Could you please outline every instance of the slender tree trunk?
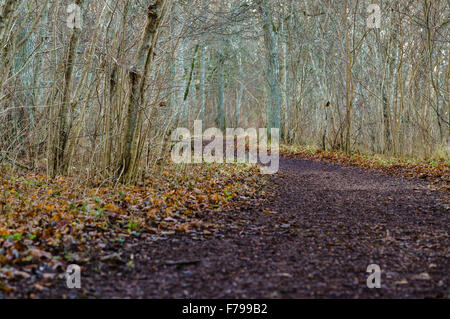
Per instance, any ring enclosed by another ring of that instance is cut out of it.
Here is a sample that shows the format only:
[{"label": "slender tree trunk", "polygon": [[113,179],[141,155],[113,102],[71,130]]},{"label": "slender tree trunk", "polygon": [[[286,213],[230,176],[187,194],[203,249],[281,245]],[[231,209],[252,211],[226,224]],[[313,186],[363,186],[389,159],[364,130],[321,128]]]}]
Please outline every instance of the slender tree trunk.
[{"label": "slender tree trunk", "polygon": [[218,60],[218,108],[217,113],[216,124],[220,129],[224,130],[226,127],[226,113],[224,100],[225,84],[224,66],[225,58],[223,54],[222,47],[221,45]]},{"label": "slender tree trunk", "polygon": [[144,100],[145,79],[147,75],[154,56],[154,46],[156,43],[156,37],[163,13],[163,8],[166,8],[168,1],[164,0],[156,0],[147,7],[147,19],[145,28],[137,54],[136,61],[129,73],[129,79],[130,91],[127,108],[127,121],[124,139],[124,147],[120,167],[121,181],[125,183],[129,183],[135,180],[137,173],[136,169],[137,165],[137,152],[141,151],[136,149],[135,143],[136,143],[135,137],[139,114]]},{"label": "slender tree trunk", "polygon": [[275,26],[272,20],[272,10],[269,0],[259,0],[258,3],[264,30],[264,38],[266,50],[267,68],[267,75],[266,73],[269,89],[267,111],[267,129],[269,130],[268,134],[270,135],[270,128],[276,128],[281,129],[282,123],[282,100],[280,83],[281,83],[279,67],[277,33]]},{"label": "slender tree trunk", "polygon": [[[66,57],[64,65],[64,83],[62,100],[58,115],[58,132],[56,135],[56,140],[54,144],[53,161],[53,166],[52,175],[64,174],[67,169],[67,163],[64,157],[67,144],[72,124],[72,89],[74,73],[74,69],[76,60],[76,53],[81,32],[81,30],[75,27],[70,38]],[[82,8],[85,0],[76,0],[75,4]]]},{"label": "slender tree trunk", "polygon": [[200,80],[200,112],[199,116],[200,120],[204,121],[205,119],[205,114],[206,94],[206,90],[205,86],[206,78],[206,46],[205,39],[203,39],[203,43],[201,46],[201,53]]},{"label": "slender tree trunk", "polygon": [[242,101],[244,89],[244,84],[242,83],[243,69],[242,60],[242,56],[240,52],[238,52],[237,61],[238,59],[238,70],[240,79],[237,90],[236,104],[235,117],[235,127],[239,127],[240,123],[241,109],[242,105]]},{"label": "slender tree trunk", "polygon": [[[284,142],[287,143],[288,141],[288,133],[290,129],[289,125],[288,116],[288,105],[287,92],[288,88],[287,83],[287,45],[285,41],[282,42],[283,64],[283,71],[282,84],[283,82],[282,91],[282,111],[284,116],[283,117],[283,132]],[[285,24],[283,20],[281,23],[281,31],[283,35],[284,33]]]}]

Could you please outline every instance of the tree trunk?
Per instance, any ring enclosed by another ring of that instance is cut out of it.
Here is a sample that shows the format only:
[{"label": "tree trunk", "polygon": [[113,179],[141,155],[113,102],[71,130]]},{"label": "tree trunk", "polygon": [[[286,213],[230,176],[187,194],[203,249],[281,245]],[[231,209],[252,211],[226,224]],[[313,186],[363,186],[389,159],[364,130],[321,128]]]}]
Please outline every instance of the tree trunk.
[{"label": "tree trunk", "polygon": [[135,146],[136,141],[135,138],[138,119],[144,98],[145,80],[154,56],[154,46],[156,42],[156,37],[163,13],[163,8],[165,8],[168,1],[164,0],[155,0],[154,3],[149,5],[147,9],[147,19],[145,28],[137,54],[136,61],[129,73],[129,79],[130,91],[127,108],[127,120],[121,161],[120,166],[121,182],[126,183],[130,183],[134,181],[137,175],[138,154],[139,150]]},{"label": "tree trunk", "polygon": [[277,33],[276,28],[272,20],[272,9],[268,0],[260,0],[258,3],[263,25],[265,46],[266,50],[267,68],[266,74],[269,88],[267,111],[267,126],[269,136],[270,134],[270,128],[276,128],[281,129],[282,115],[282,100],[280,83],[281,83],[279,67]]},{"label": "tree trunk", "polygon": [[206,75],[206,45],[205,40],[204,38],[204,42],[201,46],[201,53],[200,80],[200,112],[199,116],[200,120],[204,121],[205,119],[205,115],[206,93],[205,89]]},{"label": "tree trunk", "polygon": [[217,127],[223,130],[225,130],[226,126],[226,113],[224,99],[225,83],[224,72],[225,72],[224,68],[224,64],[225,58],[222,52],[222,45],[221,47],[221,52],[219,53],[218,70],[218,106],[216,122]]},{"label": "tree trunk", "polygon": [[[64,85],[61,106],[58,113],[58,132],[56,135],[56,140],[54,144],[53,159],[53,169],[51,174],[54,176],[58,174],[64,174],[67,169],[67,164],[64,156],[72,124],[72,102],[71,100],[74,68],[76,60],[76,53],[81,32],[81,30],[75,27],[73,30],[69,43],[68,49],[64,66]],[[82,8],[84,0],[76,0],[75,4]]]}]

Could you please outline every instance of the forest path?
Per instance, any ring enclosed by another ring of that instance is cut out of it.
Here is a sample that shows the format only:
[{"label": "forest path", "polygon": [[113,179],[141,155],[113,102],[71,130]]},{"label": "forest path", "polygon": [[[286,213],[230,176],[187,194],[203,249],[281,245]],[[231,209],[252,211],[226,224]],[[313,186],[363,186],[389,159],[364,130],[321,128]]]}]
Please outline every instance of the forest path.
[{"label": "forest path", "polygon": [[[56,294],[67,297],[74,293],[79,297],[188,298],[289,298],[334,297],[352,298],[365,297],[449,297],[448,204],[444,202],[446,194],[429,190],[424,182],[380,174],[357,168],[343,168],[338,165],[301,159],[280,159],[280,174],[271,177],[271,185],[278,195],[261,207],[254,207],[236,212],[226,212],[205,218],[222,226],[220,234],[195,238],[178,235],[163,240],[145,241],[135,239],[119,248],[119,253],[130,258],[133,254],[133,268],[126,264],[106,263],[97,264],[95,272],[87,266],[82,278],[83,289],[74,291],[61,286]],[[366,284],[368,264],[378,264],[382,271],[381,289],[368,289]],[[118,252],[116,247],[110,252]]]}]

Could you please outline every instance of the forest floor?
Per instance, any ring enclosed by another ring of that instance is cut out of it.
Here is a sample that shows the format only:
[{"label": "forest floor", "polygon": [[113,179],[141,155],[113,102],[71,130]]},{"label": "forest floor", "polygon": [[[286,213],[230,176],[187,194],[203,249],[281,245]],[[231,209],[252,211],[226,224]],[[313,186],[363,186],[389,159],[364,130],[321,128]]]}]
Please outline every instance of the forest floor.
[{"label": "forest floor", "polygon": [[[252,198],[243,206],[211,212],[205,209],[194,216],[204,224],[212,226],[199,231],[171,232],[124,236],[121,240],[103,239],[101,256],[75,260],[82,266],[82,289],[68,289],[62,275],[46,278],[42,267],[22,269],[14,281],[7,281],[9,288],[0,291],[4,298],[20,297],[81,298],[426,298],[449,298],[449,205],[448,191],[430,185],[425,179],[412,178],[360,167],[353,167],[300,155],[290,154],[280,159],[280,172],[269,177],[263,192],[253,192]],[[367,289],[366,280],[369,275],[366,271],[369,264],[378,264],[382,270],[381,289]]]}]

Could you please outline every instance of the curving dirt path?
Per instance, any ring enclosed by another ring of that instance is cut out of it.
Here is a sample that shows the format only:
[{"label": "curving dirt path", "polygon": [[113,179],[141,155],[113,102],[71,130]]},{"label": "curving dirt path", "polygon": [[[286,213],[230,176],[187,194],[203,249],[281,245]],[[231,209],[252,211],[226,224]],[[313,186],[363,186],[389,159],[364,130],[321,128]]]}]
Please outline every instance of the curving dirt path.
[{"label": "curving dirt path", "polygon": [[[220,225],[220,232],[196,237],[178,236],[161,239],[130,239],[120,247],[113,245],[104,248],[112,253],[120,253],[124,260],[133,260],[133,267],[119,260],[85,265],[82,290],[68,290],[62,285],[52,292],[52,297],[77,297],[190,298],[370,298],[374,297],[431,298],[449,298],[449,215],[447,194],[430,191],[422,181],[412,181],[399,177],[387,176],[356,168],[345,168],[332,164],[299,159],[281,159],[281,173],[270,178],[276,195],[262,207],[255,206],[238,212],[225,212],[220,215],[211,216],[205,213],[202,217]],[[368,264],[378,264],[382,270],[381,289],[369,289],[366,285]]]}]

